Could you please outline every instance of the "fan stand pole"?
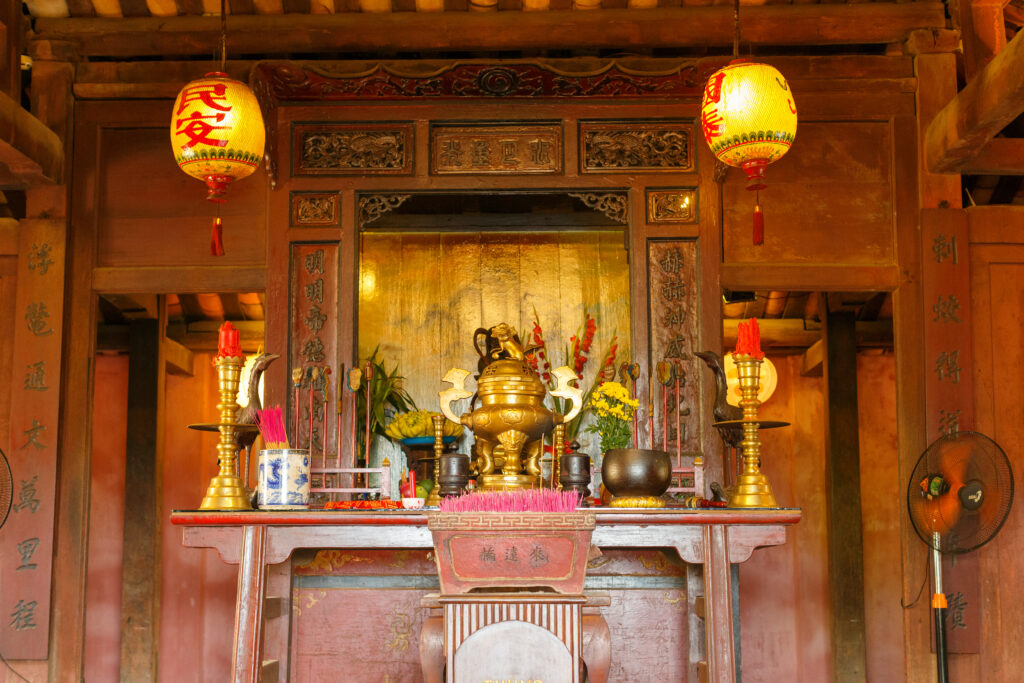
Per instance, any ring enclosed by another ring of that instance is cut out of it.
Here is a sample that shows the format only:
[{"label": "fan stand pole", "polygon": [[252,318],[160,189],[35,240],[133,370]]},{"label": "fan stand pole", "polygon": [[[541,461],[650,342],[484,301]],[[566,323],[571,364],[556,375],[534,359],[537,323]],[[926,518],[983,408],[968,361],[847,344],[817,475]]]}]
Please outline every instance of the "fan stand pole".
[{"label": "fan stand pole", "polygon": [[934,584],[934,592],[932,601],[935,623],[935,636],[937,679],[938,683],[948,683],[948,667],[946,643],[945,616],[947,605],[946,597],[943,591],[941,557],[938,547],[940,543],[938,534],[933,534],[932,553]]}]

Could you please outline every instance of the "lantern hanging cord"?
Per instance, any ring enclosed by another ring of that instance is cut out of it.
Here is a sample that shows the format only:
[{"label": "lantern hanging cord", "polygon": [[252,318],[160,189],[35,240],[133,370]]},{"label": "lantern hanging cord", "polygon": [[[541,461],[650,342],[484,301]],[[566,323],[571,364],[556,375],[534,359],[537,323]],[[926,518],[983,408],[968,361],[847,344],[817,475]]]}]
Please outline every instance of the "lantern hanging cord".
[{"label": "lantern hanging cord", "polygon": [[733,59],[739,59],[739,47],[741,36],[741,29],[739,19],[739,14],[740,0],[734,0],[734,28],[733,51]]},{"label": "lantern hanging cord", "polygon": [[221,34],[220,35],[220,71],[225,74],[226,56],[226,0],[221,0],[220,13]]}]

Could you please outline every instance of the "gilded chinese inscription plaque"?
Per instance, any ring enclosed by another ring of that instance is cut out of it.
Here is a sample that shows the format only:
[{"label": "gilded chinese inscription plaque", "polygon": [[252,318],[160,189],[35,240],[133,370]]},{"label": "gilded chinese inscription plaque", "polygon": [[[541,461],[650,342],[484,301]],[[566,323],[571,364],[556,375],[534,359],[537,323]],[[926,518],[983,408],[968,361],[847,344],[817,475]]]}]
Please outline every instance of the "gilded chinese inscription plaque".
[{"label": "gilded chinese inscription plaque", "polygon": [[434,125],[430,132],[432,174],[560,174],[562,170],[562,131],[560,123],[529,125],[516,124],[485,126]]}]

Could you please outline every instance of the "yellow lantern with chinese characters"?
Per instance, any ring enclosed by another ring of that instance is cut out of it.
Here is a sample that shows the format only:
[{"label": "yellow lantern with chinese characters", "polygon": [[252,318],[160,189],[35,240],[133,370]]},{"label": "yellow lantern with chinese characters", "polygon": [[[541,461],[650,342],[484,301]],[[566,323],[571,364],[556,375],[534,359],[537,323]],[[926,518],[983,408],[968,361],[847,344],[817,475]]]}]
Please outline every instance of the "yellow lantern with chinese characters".
[{"label": "yellow lantern with chinese characters", "polygon": [[[707,144],[718,159],[728,165],[742,168],[746,173],[749,190],[758,191],[766,187],[764,180],[766,165],[786,155],[794,140],[797,128],[797,110],[788,84],[780,72],[770,65],[736,60],[712,74],[704,90],[701,108],[701,128]],[[759,205],[754,208],[755,245],[763,242],[763,224]]]},{"label": "yellow lantern with chinese characters", "polygon": [[222,201],[228,182],[248,176],[258,168],[263,156],[265,140],[265,130],[259,106],[255,96],[246,85],[219,72],[213,72],[186,85],[179,94],[174,104],[170,135],[175,158],[180,168],[190,176],[206,181],[211,201]]},{"label": "yellow lantern with chinese characters", "polygon": [[[207,199],[216,202],[224,202],[224,194],[230,182],[250,175],[257,169],[263,157],[265,140],[264,124],[257,99],[246,85],[219,72],[213,72],[186,85],[178,95],[173,108],[170,135],[175,159],[179,167],[190,176],[205,181],[208,189]],[[220,218],[215,221],[212,251],[216,256],[224,253],[220,241]]]}]

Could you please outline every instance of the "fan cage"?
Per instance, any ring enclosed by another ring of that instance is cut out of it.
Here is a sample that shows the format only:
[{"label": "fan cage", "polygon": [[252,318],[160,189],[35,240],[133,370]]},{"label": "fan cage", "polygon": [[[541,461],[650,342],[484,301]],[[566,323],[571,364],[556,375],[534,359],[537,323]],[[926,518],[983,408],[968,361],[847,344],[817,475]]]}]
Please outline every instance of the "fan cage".
[{"label": "fan cage", "polygon": [[[923,542],[944,554],[961,554],[974,550],[988,542],[1001,528],[1008,517],[1014,493],[1013,476],[1007,456],[1000,446],[987,436],[976,432],[962,431],[941,437],[930,445],[919,458],[908,483],[907,498],[909,515],[916,532]],[[921,493],[920,482],[935,473],[947,479],[955,478],[955,468],[959,468],[964,482],[977,481],[985,494],[982,504],[976,511],[968,510],[951,498],[958,494],[953,489],[930,501]]]}]

